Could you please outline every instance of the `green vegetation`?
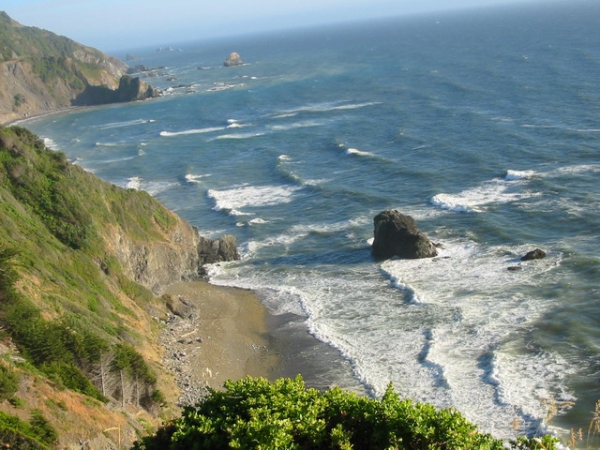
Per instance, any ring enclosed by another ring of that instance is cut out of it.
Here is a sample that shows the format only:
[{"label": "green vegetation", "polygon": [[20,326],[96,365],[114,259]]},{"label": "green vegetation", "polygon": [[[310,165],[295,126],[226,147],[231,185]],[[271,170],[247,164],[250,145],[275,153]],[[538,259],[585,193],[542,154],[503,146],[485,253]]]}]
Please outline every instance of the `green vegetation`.
[{"label": "green vegetation", "polygon": [[12,399],[13,395],[17,392],[18,388],[18,375],[10,368],[0,363],[0,400]]},{"label": "green vegetation", "polygon": [[0,412],[0,442],[4,445],[9,447],[2,448],[12,448],[24,450],[43,450],[51,448],[58,441],[58,436],[55,429],[49,423],[39,410],[33,410],[31,417],[29,422],[24,421],[15,416]]},{"label": "green vegetation", "polygon": [[[64,107],[77,104],[87,104],[92,100],[98,103],[108,103],[117,94],[109,88],[116,88],[120,75],[128,69],[126,64],[95,49],[85,46],[67,38],[39,28],[24,26],[13,20],[4,12],[0,12],[0,64],[11,63],[0,77],[5,84],[0,95],[0,116],[4,114],[10,118],[27,114],[34,114],[38,111]],[[108,97],[91,98],[88,91],[93,92],[98,89]],[[18,76],[19,83],[5,82]],[[32,100],[26,109],[22,107],[28,98]]]},{"label": "green vegetation", "polygon": [[[243,449],[344,449],[463,450],[505,450],[503,442],[480,432],[457,411],[450,409],[436,410],[433,406],[400,399],[390,386],[381,400],[370,399],[336,388],[322,392],[306,388],[302,379],[281,379],[271,384],[266,379],[247,378],[236,382],[226,381],[223,391],[211,391],[209,396],[195,407],[185,407],[182,417],[165,425],[153,436],[145,438],[135,444],[133,450],[174,450],[238,448]],[[553,450],[557,439],[547,436],[538,440],[522,438],[510,444],[512,449]]]},{"label": "green vegetation", "polygon": [[[0,127],[0,339],[10,338],[27,361],[60,389],[69,389],[104,402],[112,400],[153,410],[164,403],[164,396],[156,388],[157,379],[152,369],[135,347],[144,343],[135,324],[136,314],[132,309],[161,303],[150,291],[129,279],[105,239],[108,228],[116,229],[133,241],[144,243],[161,239],[176,223],[176,218],[146,193],[116,188],[68,162],[64,154],[48,150],[39,138],[22,127]],[[17,375],[0,363],[0,400],[12,398],[17,388]],[[130,299],[127,307],[123,302],[123,298]]]}]

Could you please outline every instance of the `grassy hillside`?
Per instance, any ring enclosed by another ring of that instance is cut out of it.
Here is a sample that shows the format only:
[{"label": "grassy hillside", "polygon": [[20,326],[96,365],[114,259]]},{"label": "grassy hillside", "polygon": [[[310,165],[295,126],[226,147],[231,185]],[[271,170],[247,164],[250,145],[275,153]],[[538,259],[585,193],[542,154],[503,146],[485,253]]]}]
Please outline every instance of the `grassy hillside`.
[{"label": "grassy hillside", "polygon": [[142,83],[135,92],[125,89],[118,96],[115,92],[120,86],[121,77],[126,73],[128,66],[121,61],[98,50],[85,46],[67,38],[39,28],[24,26],[13,20],[4,12],[0,12],[0,123],[10,121],[24,117],[74,105],[95,104],[134,100],[141,96],[145,98],[157,95],[152,88]]},{"label": "grassy hillside", "polygon": [[[130,442],[161,414],[170,414],[162,408],[166,400],[173,400],[176,394],[172,378],[160,369],[161,351],[156,343],[161,324],[157,318],[165,316],[167,299],[154,296],[150,290],[133,281],[129,269],[123,265],[123,255],[119,255],[118,242],[127,242],[129,246],[173,245],[168,234],[178,227],[190,227],[144,192],[118,188],[69,163],[64,154],[46,149],[42,141],[23,127],[0,127],[0,401],[0,443],[18,427],[8,425],[1,411],[30,423],[41,416],[56,433],[45,445],[95,437],[114,439],[105,429],[118,426],[120,437]],[[33,439],[40,439],[38,434],[30,433]],[[82,412],[89,421],[80,419]]]}]

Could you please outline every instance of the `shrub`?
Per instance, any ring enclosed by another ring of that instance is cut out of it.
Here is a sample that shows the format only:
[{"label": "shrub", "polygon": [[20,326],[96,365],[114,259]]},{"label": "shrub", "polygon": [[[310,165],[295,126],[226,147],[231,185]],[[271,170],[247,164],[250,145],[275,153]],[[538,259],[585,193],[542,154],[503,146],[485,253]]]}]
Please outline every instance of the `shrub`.
[{"label": "shrub", "polygon": [[19,379],[17,375],[14,371],[0,363],[0,400],[4,400],[9,399],[15,394],[18,389],[18,385]]},{"label": "shrub", "polygon": [[[507,448],[503,442],[479,431],[459,413],[452,409],[437,410],[434,406],[400,399],[390,385],[381,400],[364,397],[336,388],[323,392],[305,388],[302,378],[278,380],[271,384],[266,379],[248,378],[235,382],[229,381],[224,384],[224,391],[211,390],[209,396],[196,406],[185,408],[182,417],[163,426],[156,434],[135,443],[133,450],[223,449],[228,448],[256,449],[369,449],[440,450],[503,450]],[[524,438],[510,445],[529,445],[533,450],[536,441]],[[544,437],[543,442],[547,450],[553,450],[555,439]],[[514,450],[526,447],[513,446]]]}]

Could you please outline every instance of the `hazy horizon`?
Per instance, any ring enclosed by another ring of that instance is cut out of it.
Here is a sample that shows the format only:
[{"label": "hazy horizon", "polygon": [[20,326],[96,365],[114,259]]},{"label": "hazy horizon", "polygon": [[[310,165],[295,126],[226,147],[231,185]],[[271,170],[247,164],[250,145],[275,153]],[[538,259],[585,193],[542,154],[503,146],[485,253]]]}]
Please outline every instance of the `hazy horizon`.
[{"label": "hazy horizon", "polygon": [[140,7],[140,3],[132,0],[4,0],[0,9],[22,25],[39,27],[109,53],[114,51],[132,49],[147,46],[167,46],[187,42],[284,30],[385,18],[464,9],[478,9],[496,6],[538,3],[543,0],[454,0],[450,1],[434,0],[379,0],[367,2],[363,0],[308,0],[302,3],[270,0],[258,0],[252,4],[237,0],[225,0],[216,4],[190,4],[184,0],[171,0],[167,6],[157,0],[149,0]]}]

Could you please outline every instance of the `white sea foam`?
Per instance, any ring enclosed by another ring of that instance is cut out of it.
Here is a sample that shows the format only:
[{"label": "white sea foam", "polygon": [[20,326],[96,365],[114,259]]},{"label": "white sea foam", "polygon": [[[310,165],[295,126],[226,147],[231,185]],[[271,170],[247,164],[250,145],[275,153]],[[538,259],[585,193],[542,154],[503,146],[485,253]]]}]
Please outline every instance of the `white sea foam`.
[{"label": "white sea foam", "polygon": [[289,124],[281,125],[270,125],[269,128],[274,131],[286,131],[294,129],[302,128],[315,127],[326,125],[330,121],[320,120],[305,120],[303,121]]},{"label": "white sea foam", "polygon": [[[470,241],[445,242],[438,258],[418,260],[395,260],[386,262],[382,267],[389,275],[390,285],[399,289],[405,294],[411,289],[424,311],[421,328],[424,336],[415,341],[424,343],[418,358],[424,369],[428,369],[433,388],[425,391],[413,378],[399,380],[404,385],[415,383],[410,389],[411,395],[440,406],[453,405],[474,422],[486,416],[487,427],[498,436],[510,436],[510,422],[516,417],[526,421],[544,416],[543,398],[554,397],[562,401],[572,398],[566,383],[570,370],[569,365],[556,353],[530,354],[526,349],[514,350],[506,336],[514,335],[514,342],[522,342],[519,331],[536,320],[549,307],[548,300],[535,297],[536,285],[544,282],[545,277],[559,266],[561,254],[551,254],[547,260],[524,263],[519,260],[529,246],[485,248]],[[401,339],[415,338],[414,332]],[[521,268],[517,271],[506,270],[516,266]],[[534,420],[525,426],[537,426]]]},{"label": "white sea foam", "polygon": [[226,127],[206,127],[208,128],[195,129],[191,129],[177,132],[161,131],[159,134],[164,137],[170,137],[182,135],[197,134],[211,133],[224,130]]},{"label": "white sea foam", "polygon": [[505,179],[494,179],[483,183],[473,188],[465,190],[456,194],[440,193],[431,198],[431,204],[440,208],[457,212],[481,212],[487,205],[513,202],[529,198],[540,195],[540,193],[528,191],[524,183],[528,178],[526,171],[519,172],[509,171]]},{"label": "white sea foam", "polygon": [[143,180],[139,177],[131,177],[133,178],[129,178],[127,183],[126,184],[126,188],[130,189],[141,190],[141,184]]},{"label": "white sea foam", "polygon": [[210,189],[207,194],[215,203],[214,209],[218,211],[227,211],[232,215],[244,215],[242,208],[271,206],[291,202],[300,188],[293,186],[283,186],[271,185],[263,186],[243,185],[234,188],[222,190]]},{"label": "white sea foam", "polygon": [[506,175],[505,178],[506,181],[515,181],[519,180],[528,179],[535,175],[535,171],[531,170],[518,171],[516,170],[508,170]]},{"label": "white sea foam", "polygon": [[125,127],[147,123],[153,122],[153,120],[137,119],[133,119],[135,120],[131,120],[119,122],[112,122],[107,124],[97,125],[93,127],[103,130],[118,128]]},{"label": "white sea foam", "polygon": [[363,151],[353,148],[348,148],[346,151],[347,154],[352,155],[360,156],[371,157],[375,156],[374,154],[369,152]]},{"label": "white sea foam", "polygon": [[201,184],[203,178],[210,177],[210,174],[199,175],[191,174],[186,174],[184,178],[189,183]]},{"label": "white sea foam", "polygon": [[600,173],[600,164],[583,164],[581,165],[577,165],[565,166],[551,171],[546,174],[552,176],[575,175],[586,173]]},{"label": "white sea foam", "polygon": [[303,112],[307,112],[318,113],[327,112],[339,110],[347,110],[360,109],[365,107],[374,106],[379,104],[379,102],[349,103],[351,104],[339,104],[339,102],[325,102],[323,103],[315,103],[307,105],[281,111],[279,113],[280,117],[282,115],[294,114]]},{"label": "white sea foam", "polygon": [[248,224],[253,225],[257,225],[266,224],[270,222],[266,220],[261,218],[254,218],[248,222]]},{"label": "white sea foam", "polygon": [[210,139],[210,141],[216,140],[227,139],[245,139],[257,137],[264,135],[264,133],[260,132],[250,132],[250,133],[228,134],[218,136],[214,138]]},{"label": "white sea foam", "polygon": [[154,196],[158,194],[174,187],[178,186],[179,184],[175,182],[165,181],[153,181],[149,182],[140,177],[130,177],[125,184],[125,187],[129,189],[141,190],[145,191]]},{"label": "white sea foam", "polygon": [[44,137],[43,140],[45,146],[51,150],[60,151],[60,147],[57,145],[55,141],[50,138],[46,137]]}]

